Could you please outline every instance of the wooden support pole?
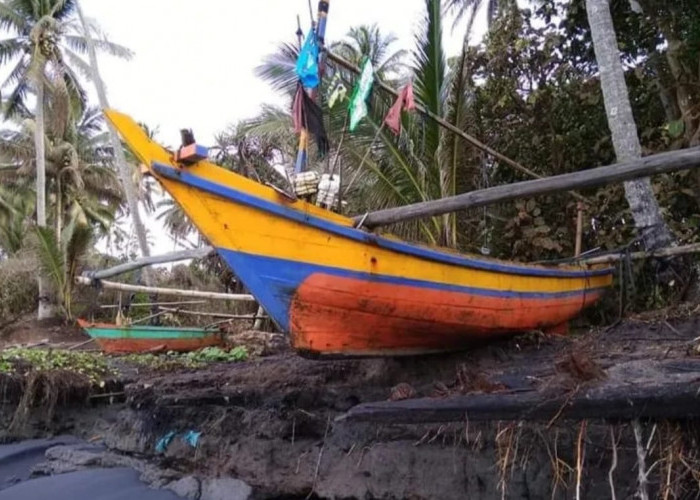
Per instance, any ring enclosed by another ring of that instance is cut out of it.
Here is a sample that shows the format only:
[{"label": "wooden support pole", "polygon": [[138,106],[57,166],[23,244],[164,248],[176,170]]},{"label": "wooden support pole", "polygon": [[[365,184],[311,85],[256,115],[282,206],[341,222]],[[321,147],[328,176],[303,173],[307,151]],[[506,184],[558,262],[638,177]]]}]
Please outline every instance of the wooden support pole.
[{"label": "wooden support pole", "polygon": [[[111,289],[134,292],[155,293],[165,295],[209,299],[238,301],[255,302],[254,296],[246,294],[232,294],[175,289],[156,287],[151,287],[136,285],[132,285],[102,280],[100,280],[101,286],[107,289]],[[76,284],[83,285],[92,285],[94,281],[89,278],[80,276],[76,278]]]},{"label": "wooden support pole", "polygon": [[578,258],[581,254],[582,248],[583,219],[584,205],[582,202],[578,202],[577,205],[576,233],[575,240],[575,251],[574,256]]},{"label": "wooden support pole", "polygon": [[[457,135],[478,149],[486,153],[492,157],[533,178],[538,179],[543,177],[528,168],[493,149],[469,134],[458,128],[441,117],[433,113],[421,104],[416,101],[416,110],[439,124],[439,125]],[[345,58],[326,50],[327,57],[332,61],[348,70],[357,74],[361,73],[361,69]],[[399,92],[381,80],[375,78],[375,84],[396,98],[399,96]],[[587,201],[586,198],[577,193],[570,193],[580,201]]]},{"label": "wooden support pole", "polygon": [[650,258],[669,257],[694,253],[700,253],[700,243],[696,243],[677,247],[670,247],[649,252],[642,251],[630,253],[629,255],[619,253],[583,259],[578,261],[588,265],[607,264],[617,262],[628,257],[633,260],[638,260]]},{"label": "wooden support pole", "polygon": [[202,258],[206,257],[215,251],[213,247],[209,246],[199,248],[169,253],[157,256],[144,257],[103,270],[84,273],[87,278],[101,279],[108,278],[122,274],[143,267],[157,264],[175,262],[183,260]]},{"label": "wooden support pole", "polygon": [[245,314],[243,315],[239,314],[213,313],[197,311],[188,310],[184,310],[176,308],[169,308],[163,307],[161,309],[167,312],[171,312],[185,314],[195,316],[211,317],[232,319],[239,319],[254,320],[260,316],[253,314]]},{"label": "wooden support pole", "polygon": [[356,224],[362,220],[365,227],[371,228],[419,218],[440,215],[470,208],[478,207],[516,199],[561,192],[579,188],[591,188],[624,181],[646,177],[657,174],[668,173],[700,166],[700,147],[696,147],[677,151],[662,153],[626,162],[577,172],[483,189],[441,199],[418,203],[410,205],[382,210],[355,217]]},{"label": "wooden support pole", "polygon": [[[205,304],[208,302],[204,300],[198,300],[194,301],[180,301],[168,302],[146,303],[133,303],[129,304],[129,308],[148,307],[172,306],[187,305],[194,305]],[[115,309],[123,307],[118,304],[99,305],[100,309]]]}]

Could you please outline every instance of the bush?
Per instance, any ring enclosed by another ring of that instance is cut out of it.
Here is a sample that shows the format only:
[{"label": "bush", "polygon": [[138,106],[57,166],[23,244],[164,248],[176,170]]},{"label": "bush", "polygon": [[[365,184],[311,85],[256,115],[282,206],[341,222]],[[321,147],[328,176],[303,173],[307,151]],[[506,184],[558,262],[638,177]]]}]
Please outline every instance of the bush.
[{"label": "bush", "polygon": [[25,257],[14,257],[0,261],[0,328],[12,322],[23,315],[32,312],[36,309],[38,290],[36,278],[38,266],[35,260]]}]

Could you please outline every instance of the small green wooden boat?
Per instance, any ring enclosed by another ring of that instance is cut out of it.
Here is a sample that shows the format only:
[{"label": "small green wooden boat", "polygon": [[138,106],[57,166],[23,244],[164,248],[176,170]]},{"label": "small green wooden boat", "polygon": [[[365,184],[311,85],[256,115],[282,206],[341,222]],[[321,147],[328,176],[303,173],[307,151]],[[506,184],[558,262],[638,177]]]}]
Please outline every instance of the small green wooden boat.
[{"label": "small green wooden boat", "polygon": [[134,325],[122,326],[104,323],[95,323],[84,320],[78,318],[78,323],[98,344],[103,351],[109,353],[128,353],[161,351],[175,351],[184,352],[196,350],[204,347],[220,345],[224,342],[220,331],[211,329],[188,327],[177,328],[173,327]]}]

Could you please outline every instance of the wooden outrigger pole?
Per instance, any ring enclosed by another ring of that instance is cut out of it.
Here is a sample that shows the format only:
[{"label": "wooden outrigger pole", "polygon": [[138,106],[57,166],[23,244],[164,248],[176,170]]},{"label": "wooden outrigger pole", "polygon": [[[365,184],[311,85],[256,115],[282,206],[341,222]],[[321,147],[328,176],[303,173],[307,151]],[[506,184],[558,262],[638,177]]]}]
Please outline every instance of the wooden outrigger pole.
[{"label": "wooden outrigger pole", "polygon": [[[500,153],[466,132],[462,130],[435,114],[418,102],[415,102],[416,110],[425,116],[433,120],[444,128],[457,135],[478,149],[484,152],[492,157],[533,178],[540,179],[544,177],[514,160]],[[344,68],[356,74],[360,74],[361,69],[353,63],[338,55],[329,51],[325,51],[329,59]],[[381,80],[376,78],[374,83],[397,99],[399,92]],[[580,201],[587,201],[585,197],[572,191],[570,194]]]},{"label": "wooden outrigger pole", "polygon": [[355,217],[356,226],[371,228],[424,217],[429,217],[516,199],[561,192],[576,189],[599,187],[607,184],[621,182],[657,174],[668,173],[700,166],[700,147],[662,153],[622,163],[539,179],[492,187],[445,198],[377,211]]},{"label": "wooden outrigger pole", "polygon": [[[222,300],[250,302],[255,302],[255,298],[251,295],[247,294],[233,294],[176,289],[135,285],[126,284],[122,283],[100,280],[99,283],[103,288],[123,291],[152,293],[156,293],[160,295]],[[87,285],[92,286],[94,281],[86,277],[81,276],[76,278],[75,282],[79,285]]]},{"label": "wooden outrigger pole", "polygon": [[203,258],[215,252],[214,248],[210,246],[207,246],[195,249],[179,251],[160,255],[140,258],[102,270],[83,273],[87,278],[96,279],[104,279],[123,274],[136,269],[157,264],[168,263],[191,259]]}]

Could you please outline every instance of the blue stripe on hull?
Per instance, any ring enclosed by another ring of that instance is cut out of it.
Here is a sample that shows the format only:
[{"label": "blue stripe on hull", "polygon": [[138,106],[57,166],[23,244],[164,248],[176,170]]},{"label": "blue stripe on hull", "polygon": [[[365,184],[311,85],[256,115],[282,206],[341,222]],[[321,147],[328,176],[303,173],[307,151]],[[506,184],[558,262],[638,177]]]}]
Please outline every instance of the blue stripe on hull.
[{"label": "blue stripe on hull", "polygon": [[154,161],[152,167],[158,174],[170,179],[243,205],[249,206],[329,233],[356,241],[367,243],[399,253],[438,262],[470,268],[524,276],[543,276],[561,278],[582,278],[612,274],[613,268],[594,270],[583,269],[579,271],[537,267],[519,266],[497,261],[482,260],[457,254],[452,254],[385,238],[350,227],[345,226],[275,203],[257,197],[200,177],[182,169],[178,169]]},{"label": "blue stripe on hull", "polygon": [[465,286],[450,285],[412,279],[359,272],[250,254],[219,248],[217,250],[234,272],[283,331],[289,332],[289,313],[291,301],[298,286],[311,274],[317,273],[365,280],[371,282],[392,284],[455,292],[493,297],[516,298],[535,298],[548,299],[581,296],[587,293],[593,293],[605,288],[546,293],[534,292],[521,292],[487,289]]}]

